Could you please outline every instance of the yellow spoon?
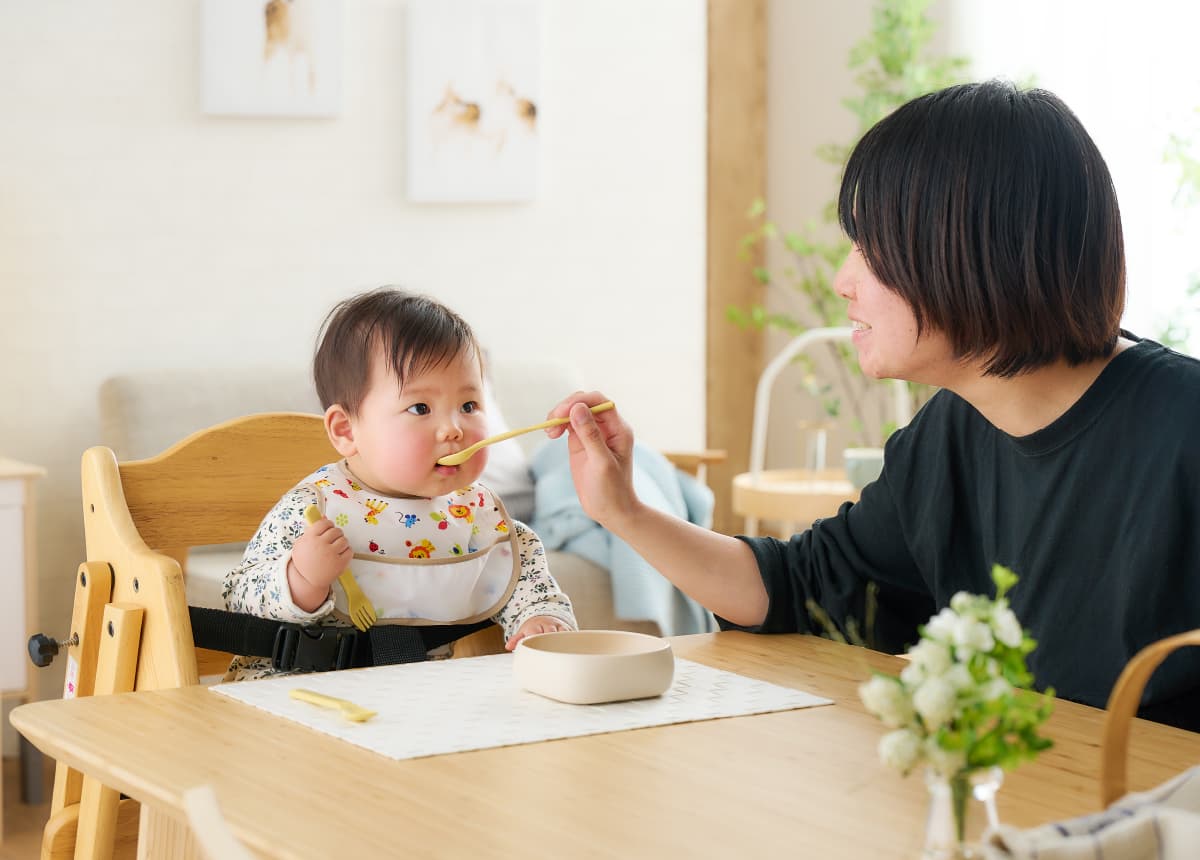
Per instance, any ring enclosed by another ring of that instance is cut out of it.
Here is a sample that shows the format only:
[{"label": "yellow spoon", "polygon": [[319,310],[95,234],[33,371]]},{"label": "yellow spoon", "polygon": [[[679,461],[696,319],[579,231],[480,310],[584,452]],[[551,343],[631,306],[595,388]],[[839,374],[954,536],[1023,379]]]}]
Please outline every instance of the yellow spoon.
[{"label": "yellow spoon", "polygon": [[[570,418],[556,418],[523,428],[511,430],[479,441],[464,449],[435,461],[440,465],[453,466],[461,465],[484,447],[526,433],[568,423]],[[611,401],[606,401],[590,408],[590,411],[595,414],[613,409],[615,404]]]},{"label": "yellow spoon", "polygon": [[345,719],[354,722],[364,722],[376,716],[377,712],[348,701],[311,690],[302,688],[294,688],[289,691],[289,697],[323,707],[338,710]]}]

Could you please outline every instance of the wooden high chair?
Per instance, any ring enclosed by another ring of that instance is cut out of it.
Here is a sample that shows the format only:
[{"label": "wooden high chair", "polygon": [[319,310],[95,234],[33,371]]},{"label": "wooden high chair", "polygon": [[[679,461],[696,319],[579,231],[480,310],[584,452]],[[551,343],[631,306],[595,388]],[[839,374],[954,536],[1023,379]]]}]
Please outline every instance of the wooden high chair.
[{"label": "wooden high chair", "polygon": [[1153,673],[1170,654],[1182,647],[1200,645],[1200,628],[1165,638],[1150,644],[1137,653],[1125,667],[1114,686],[1107,703],[1101,746],[1101,806],[1105,808],[1126,793],[1128,736],[1131,722],[1136,715],[1144,688]]},{"label": "wooden high chair", "polygon": [[[119,463],[109,447],[92,447],[82,457],[82,493],[87,559],[79,568],[69,641],[64,698],[199,684],[199,675],[225,671],[230,655],[194,647],[183,575],[189,547],[248,541],[272,506],[299,478],[338,458],[327,437],[321,416],[296,413],[267,413],[235,419],[198,432],[151,459]],[[141,831],[139,856],[198,856],[185,826],[149,809],[140,810],[135,802],[59,763],[56,770],[50,817],[43,834],[42,858],[133,856]],[[455,649],[455,656],[496,651],[501,637],[494,625],[474,636],[487,643]]]}]

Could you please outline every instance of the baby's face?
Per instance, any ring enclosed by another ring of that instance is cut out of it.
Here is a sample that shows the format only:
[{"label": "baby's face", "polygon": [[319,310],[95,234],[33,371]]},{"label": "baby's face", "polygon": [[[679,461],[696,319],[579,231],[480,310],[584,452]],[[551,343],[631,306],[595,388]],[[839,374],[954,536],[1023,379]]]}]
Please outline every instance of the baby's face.
[{"label": "baby's face", "polygon": [[402,389],[379,354],[372,363],[370,386],[357,415],[352,421],[356,453],[347,459],[354,474],[373,489],[391,496],[431,497],[451,493],[476,481],[487,463],[486,448],[458,467],[438,466],[435,460],[458,451],[485,437],[487,429],[483,406],[483,386],[479,360],[471,353],[460,355],[444,365],[408,376]]}]

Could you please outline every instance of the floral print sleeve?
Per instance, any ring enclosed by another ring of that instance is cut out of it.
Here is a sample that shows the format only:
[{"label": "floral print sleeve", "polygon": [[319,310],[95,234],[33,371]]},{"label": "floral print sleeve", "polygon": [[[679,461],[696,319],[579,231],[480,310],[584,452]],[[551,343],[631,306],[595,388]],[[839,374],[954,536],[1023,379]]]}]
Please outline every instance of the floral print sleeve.
[{"label": "floral print sleeve", "polygon": [[571,629],[579,629],[569,598],[561,590],[549,572],[544,547],[540,539],[527,525],[513,520],[513,550],[518,553],[520,564],[519,578],[511,597],[492,620],[502,627],[505,639],[512,637],[524,622],[533,616],[549,616],[560,620]]},{"label": "floral print sleeve", "polygon": [[295,605],[288,585],[287,570],[293,544],[306,528],[304,511],[309,505],[321,503],[318,490],[310,484],[301,484],[287,493],[265,517],[246,549],[240,565],[225,576],[223,594],[227,610],[290,622],[312,623],[328,616],[334,607],[332,596],[312,613],[306,612]]}]

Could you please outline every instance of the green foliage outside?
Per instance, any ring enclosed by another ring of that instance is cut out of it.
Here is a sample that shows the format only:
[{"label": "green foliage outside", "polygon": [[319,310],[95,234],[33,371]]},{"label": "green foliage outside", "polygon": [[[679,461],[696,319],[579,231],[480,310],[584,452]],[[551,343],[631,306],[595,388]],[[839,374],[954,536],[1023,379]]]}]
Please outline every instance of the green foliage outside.
[{"label": "green foliage outside", "polygon": [[[1179,173],[1179,182],[1175,196],[1175,203],[1185,209],[1200,205],[1200,146],[1190,133],[1176,133],[1170,135],[1164,158],[1167,163],[1175,165]],[[1179,349],[1187,347],[1193,332],[1193,321],[1200,313],[1200,271],[1193,271],[1190,276],[1186,292],[1187,300],[1183,307],[1177,309],[1166,323],[1158,338],[1164,345]],[[1200,106],[1194,109],[1196,134],[1200,136]]]},{"label": "green foliage outside", "polygon": [[[900,105],[920,95],[963,81],[968,61],[961,57],[930,55],[928,47],[937,26],[926,15],[931,0],[878,0],[873,9],[871,32],[851,48],[847,66],[856,71],[855,80],[861,94],[842,101],[858,122],[854,139],[844,144],[829,143],[817,149],[818,158],[839,168],[839,173],[854,145],[869,128]],[[833,291],[833,277],[851,247],[836,225],[836,184],[819,218],[810,219],[795,232],[783,231],[769,216],[766,202],[755,200],[748,211],[753,227],[741,241],[741,254],[745,260],[760,258],[768,245],[781,242],[788,260],[776,273],[763,265],[754,266],[753,274],[766,290],[780,288],[795,292],[803,301],[799,315],[769,310],[760,303],[747,308],[729,306],[726,317],[741,326],[755,329],[774,328],[793,335],[814,327],[848,325],[846,302]],[[842,397],[849,403],[849,426],[862,444],[880,445],[895,427],[890,423],[876,430],[867,426],[861,402],[871,382],[861,374],[852,346],[840,343],[827,346],[834,354],[835,381],[817,382],[811,357],[797,359],[805,365],[804,389],[820,400],[827,415],[836,419],[842,415]],[[918,403],[929,395],[923,387],[913,387]]]}]

